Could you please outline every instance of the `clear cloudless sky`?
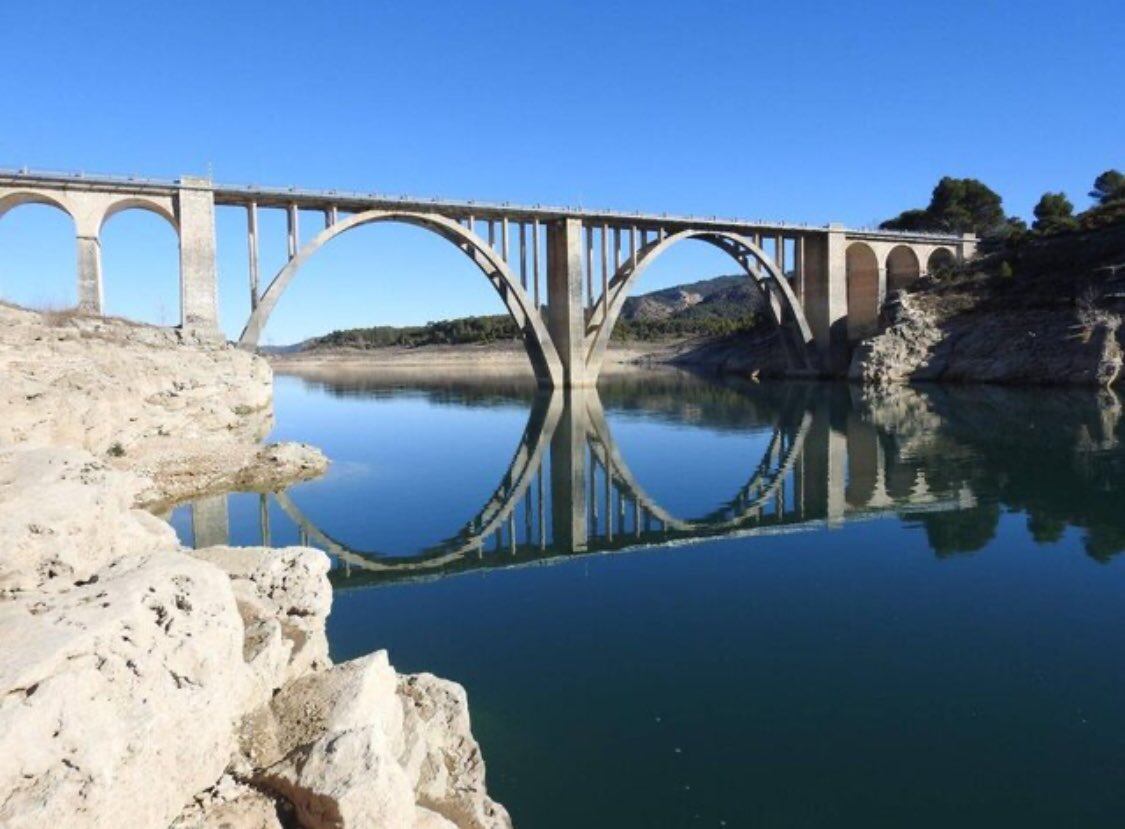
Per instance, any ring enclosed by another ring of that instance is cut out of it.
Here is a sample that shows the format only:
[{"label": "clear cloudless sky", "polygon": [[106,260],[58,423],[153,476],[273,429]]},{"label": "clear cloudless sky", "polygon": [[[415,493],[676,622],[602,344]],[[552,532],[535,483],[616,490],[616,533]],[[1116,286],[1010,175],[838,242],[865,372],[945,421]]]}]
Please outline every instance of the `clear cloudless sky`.
[{"label": "clear cloudless sky", "polygon": [[[923,204],[941,175],[978,177],[1002,194],[1008,212],[1027,217],[1042,191],[1063,190],[1082,209],[1093,177],[1110,166],[1125,167],[1125,6],[1118,0],[1069,3],[950,0],[941,3],[715,2],[358,2],[65,2],[10,0],[0,4],[4,72],[0,74],[0,165],[165,177],[210,173],[217,181],[749,217],[863,225]],[[365,227],[336,240],[315,257],[280,303],[266,338],[279,344],[344,325],[409,323],[502,309],[487,285],[449,244],[414,229]],[[178,319],[175,236],[156,215],[130,210],[107,223],[102,241],[108,310],[156,322]],[[65,216],[47,207],[25,205],[0,220],[0,297],[47,305],[73,302],[73,233]],[[240,211],[218,211],[221,316],[227,333],[237,334],[247,311],[245,217]],[[672,260],[648,287],[731,269],[695,253]],[[274,272],[284,257],[283,216],[265,218],[262,269]],[[308,216],[301,236],[316,231]]]}]

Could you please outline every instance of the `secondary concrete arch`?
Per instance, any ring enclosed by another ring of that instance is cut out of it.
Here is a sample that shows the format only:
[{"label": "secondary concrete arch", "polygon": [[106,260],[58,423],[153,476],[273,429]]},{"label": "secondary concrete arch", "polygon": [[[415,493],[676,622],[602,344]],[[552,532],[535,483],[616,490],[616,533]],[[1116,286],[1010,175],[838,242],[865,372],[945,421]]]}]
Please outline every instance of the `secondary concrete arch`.
[{"label": "secondary concrete arch", "polygon": [[3,242],[3,258],[0,262],[0,298],[30,308],[45,310],[58,310],[75,307],[78,303],[78,283],[76,276],[78,266],[76,245],[77,225],[71,212],[57,200],[41,197],[37,194],[11,194],[16,197],[0,198],[0,236]]},{"label": "secondary concrete arch", "polygon": [[932,251],[927,261],[927,273],[931,274],[936,272],[953,268],[956,264],[956,258],[954,254],[950,249],[939,247]]},{"label": "secondary concrete arch", "polygon": [[789,283],[769,256],[749,238],[732,233],[710,230],[684,230],[647,244],[620,267],[608,283],[608,296],[603,296],[593,310],[588,321],[584,343],[587,376],[597,378],[613,331],[632,287],[652,262],[674,245],[689,239],[696,239],[713,245],[731,256],[767,298],[772,317],[779,329],[788,333],[787,354],[794,368],[814,372],[817,366],[811,330],[802,309]]},{"label": "secondary concrete arch", "polygon": [[153,213],[165,219],[179,236],[179,226],[171,199],[160,199],[143,196],[130,196],[113,200],[107,204],[99,222],[99,234],[108,220],[119,213],[129,210],[141,210]]},{"label": "secondary concrete arch", "polygon": [[876,332],[880,301],[878,260],[872,248],[864,242],[852,242],[846,250],[847,316],[847,332],[849,341],[857,341]]},{"label": "secondary concrete arch", "polygon": [[271,281],[252,313],[239,339],[239,345],[245,348],[256,348],[262,331],[282,294],[307,260],[332,239],[349,230],[363,225],[382,222],[398,222],[413,225],[431,231],[454,244],[473,261],[493,286],[520,330],[537,379],[543,385],[561,385],[563,377],[561,362],[540,313],[504,260],[488,243],[453,219],[435,214],[373,210],[356,214],[327,227],[299,250]]},{"label": "secondary concrete arch", "polygon": [[108,206],[102,217],[98,237],[102,302],[102,313],[160,327],[172,326],[183,323],[183,289],[180,262],[180,237],[174,219],[156,204],[143,200],[121,199]]},{"label": "secondary concrete arch", "polygon": [[26,190],[17,190],[0,196],[0,217],[16,207],[26,204],[38,204],[50,206],[65,212],[77,226],[77,220],[71,208],[63,201],[49,193],[31,189]]},{"label": "secondary concrete arch", "polygon": [[910,247],[906,245],[899,245],[891,249],[886,259],[887,291],[893,291],[900,290],[906,287],[919,277],[921,272],[920,261],[916,252]]}]

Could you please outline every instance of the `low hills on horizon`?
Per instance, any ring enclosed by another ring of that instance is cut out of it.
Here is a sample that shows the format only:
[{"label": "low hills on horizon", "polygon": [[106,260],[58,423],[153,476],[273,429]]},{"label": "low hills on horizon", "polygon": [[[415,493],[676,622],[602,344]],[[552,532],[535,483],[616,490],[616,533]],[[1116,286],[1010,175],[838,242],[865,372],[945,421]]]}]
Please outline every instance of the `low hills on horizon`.
[{"label": "low hills on horizon", "polygon": [[[761,316],[765,301],[758,289],[746,275],[724,275],[657,290],[627,298],[613,336],[616,341],[646,341],[727,335],[752,328]],[[263,346],[262,352],[280,354],[339,349],[367,349],[437,345],[484,344],[518,339],[519,333],[512,319],[506,314],[470,316],[438,321],[416,326],[374,326],[337,330],[287,346]]]}]

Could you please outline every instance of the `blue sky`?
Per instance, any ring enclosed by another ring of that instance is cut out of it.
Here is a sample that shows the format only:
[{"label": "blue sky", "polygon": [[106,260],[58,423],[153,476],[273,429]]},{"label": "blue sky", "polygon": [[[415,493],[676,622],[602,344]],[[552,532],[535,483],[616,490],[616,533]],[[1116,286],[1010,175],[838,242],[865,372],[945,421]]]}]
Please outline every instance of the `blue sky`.
[{"label": "blue sky", "polygon": [[[5,70],[0,76],[0,165],[170,177],[211,172],[216,180],[643,210],[869,224],[925,201],[940,175],[977,176],[1002,194],[1009,212],[1027,216],[1042,191],[1064,189],[1081,208],[1093,177],[1108,166],[1124,167],[1125,8],[1118,2],[773,3],[727,2],[408,3],[358,2],[29,3],[0,4]],[[265,334],[278,344],[343,325],[420,322],[467,313],[499,312],[501,304],[459,254],[417,230],[370,226],[339,238],[295,280]],[[108,222],[102,249],[109,310],[156,322],[178,317],[175,238],[156,216],[130,211]],[[73,294],[70,220],[43,207],[23,207],[0,219],[0,295],[19,301],[64,305]],[[219,211],[223,327],[235,335],[247,314],[244,215]],[[686,249],[652,271],[645,289],[730,270],[728,263]],[[284,257],[283,218],[267,219],[262,241],[264,271],[273,272]]]}]

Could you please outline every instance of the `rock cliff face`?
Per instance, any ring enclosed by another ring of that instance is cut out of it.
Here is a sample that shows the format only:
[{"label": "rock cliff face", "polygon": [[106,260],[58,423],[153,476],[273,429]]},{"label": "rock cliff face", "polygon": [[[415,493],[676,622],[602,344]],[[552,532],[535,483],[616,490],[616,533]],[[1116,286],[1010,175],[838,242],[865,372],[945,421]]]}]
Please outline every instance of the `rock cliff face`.
[{"label": "rock cliff face", "polygon": [[1123,357],[1121,317],[1109,311],[1027,309],[939,312],[924,298],[905,293],[887,309],[884,332],[861,343],[853,354],[848,379],[874,385],[919,381],[1045,385],[1109,386],[1120,378]]},{"label": "rock cliff face", "polygon": [[263,361],[228,347],[178,340],[177,333],[82,317],[49,318],[0,307],[0,613],[0,825],[15,827],[354,827],[509,827],[507,812],[487,797],[480,751],[470,731],[464,690],[430,675],[398,676],[384,652],[332,667],[324,627],[331,603],[327,556],[311,548],[182,548],[168,525],[140,507],[225,487],[267,487],[321,472],[327,463],[317,451],[296,445],[258,446],[270,420],[271,377]]}]

